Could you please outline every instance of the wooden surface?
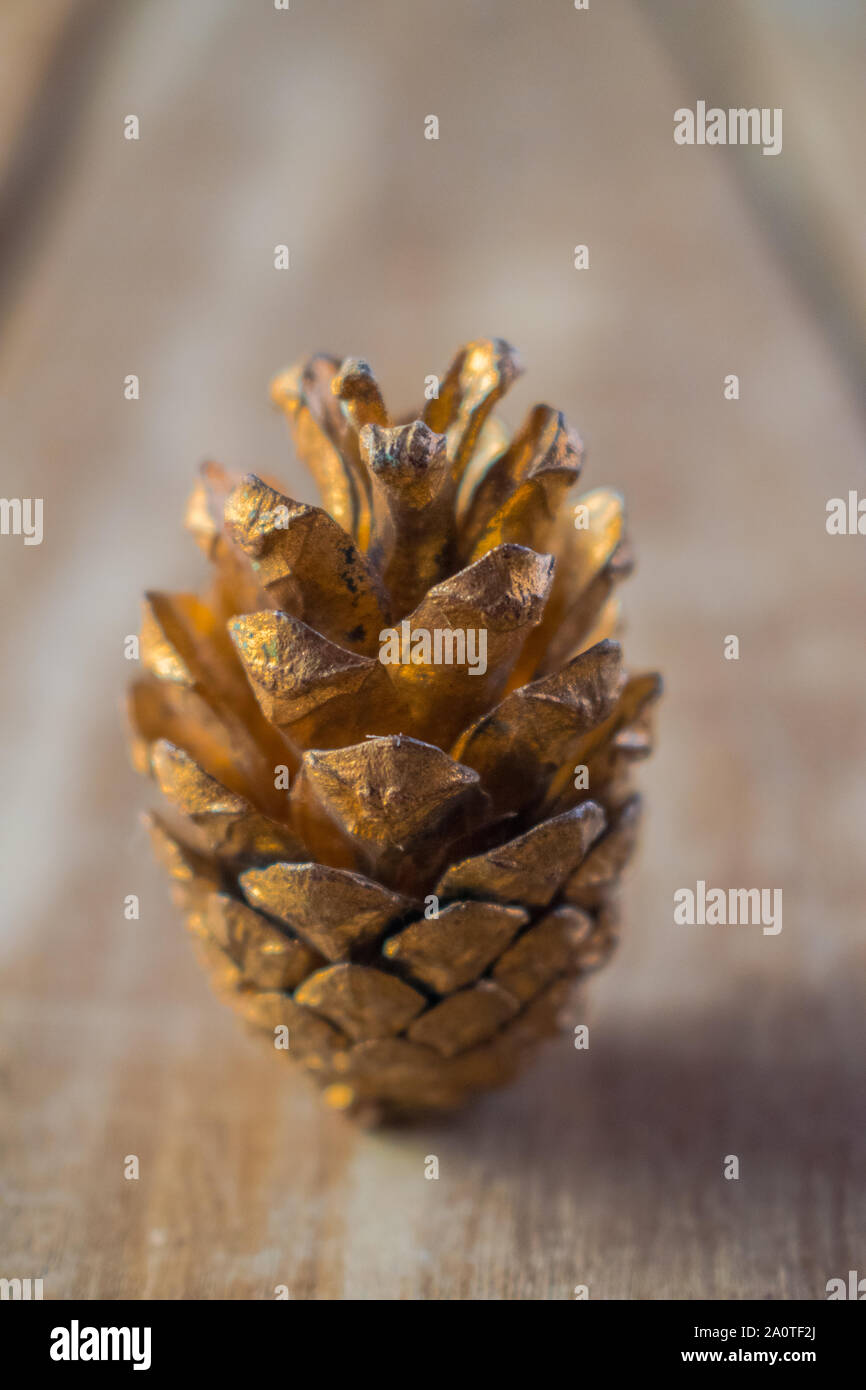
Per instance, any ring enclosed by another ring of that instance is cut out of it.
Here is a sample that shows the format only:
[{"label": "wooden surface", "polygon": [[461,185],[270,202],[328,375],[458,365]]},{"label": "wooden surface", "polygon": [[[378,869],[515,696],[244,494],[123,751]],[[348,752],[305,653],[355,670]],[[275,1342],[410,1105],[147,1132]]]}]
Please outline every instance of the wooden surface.
[{"label": "wooden surface", "polygon": [[[729,48],[706,44],[681,5],[441,4],[419,16],[403,3],[294,3],[288,15],[235,2],[44,6],[6,62],[18,85],[3,109],[2,170],[22,166],[37,121],[42,151],[7,223],[0,397],[5,495],[45,497],[45,543],[0,538],[3,593],[2,1221],[0,1275],[44,1278],[45,1297],[270,1298],[281,1284],[297,1299],[569,1299],[582,1283],[594,1298],[813,1298],[864,1261],[864,1022],[866,538],[826,536],[825,502],[863,484],[862,246],[855,239],[864,24],[853,7],[723,5]],[[311,500],[265,397],[271,373],[310,348],[367,355],[401,408],[466,337],[500,333],[521,346],[530,369],[505,413],[513,425],[534,398],[560,405],[590,442],[586,482],[625,490],[640,564],[627,592],[631,665],[660,667],[668,680],[657,756],[640,773],[649,811],[640,860],[629,882],[626,938],[573,1019],[592,1026],[587,1053],[563,1036],[519,1084],[445,1123],[395,1133],[357,1133],[245,1034],[208,994],[136,821],[148,791],[127,768],[122,738],[123,636],[135,630],[141,588],[193,586],[202,573],[179,519],[199,459],[282,472],[290,489]],[[785,108],[784,154],[674,146],[674,109],[730,101]],[[702,878],[715,886],[783,888],[784,930],[673,926],[672,893]],[[291,271],[272,270],[275,243],[291,245]],[[140,374],[142,400],[123,401],[122,377]],[[140,115],[141,142],[121,138],[127,113]],[[141,921],[123,919],[125,894],[141,895]],[[572,270],[575,243],[590,245],[590,270]],[[741,400],[723,400],[726,373],[740,375]],[[422,139],[426,114],[440,116],[440,141]],[[740,636],[739,662],[721,656],[728,633]],[[67,53],[64,27],[74,11],[82,27]],[[124,1180],[128,1154],[139,1155],[141,1179]],[[740,1180],[723,1179],[728,1154],[739,1156]],[[0,20],[6,28],[29,8],[12,3]],[[424,1179],[429,1154],[439,1157],[439,1181]]]}]

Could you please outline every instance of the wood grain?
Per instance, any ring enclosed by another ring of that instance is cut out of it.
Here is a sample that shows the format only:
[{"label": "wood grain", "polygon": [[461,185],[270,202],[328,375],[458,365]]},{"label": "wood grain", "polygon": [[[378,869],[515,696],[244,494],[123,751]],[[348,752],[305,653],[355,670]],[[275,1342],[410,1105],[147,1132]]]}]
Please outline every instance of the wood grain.
[{"label": "wood grain", "polygon": [[[422,25],[400,1],[254,6],[157,1],[124,7],[94,48],[94,73],[43,216],[29,226],[0,345],[5,495],[45,497],[45,543],[1,538],[4,794],[1,1274],[44,1278],[46,1298],[271,1298],[280,1283],[297,1299],[570,1299],[579,1283],[595,1298],[823,1298],[826,1280],[864,1266],[864,826],[866,745],[863,538],[826,535],[825,500],[862,485],[863,426],[843,354],[821,315],[828,282],[820,252],[796,268],[783,256],[735,163],[754,151],[675,148],[671,114],[702,95],[658,23],[624,0],[590,8],[441,2]],[[201,457],[282,474],[304,501],[313,499],[266,401],[269,376],[309,348],[366,355],[401,410],[466,337],[501,333],[522,348],[530,369],[505,413],[513,425],[535,398],[560,406],[589,438],[588,487],[609,482],[626,492],[640,566],[626,594],[632,667],[660,666],[668,681],[657,755],[640,775],[649,813],[621,950],[574,1011],[591,1029],[589,1051],[575,1051],[567,1031],[521,1083],[436,1126],[368,1134],[323,1111],[303,1082],[246,1036],[206,991],[136,819],[147,793],[126,766],[119,707],[141,589],[197,584],[202,570],[179,525],[187,487]],[[783,932],[673,926],[672,893],[696,882],[784,889]],[[810,121],[807,45],[791,39],[798,54],[760,105],[784,105],[790,130]],[[846,76],[861,33],[856,17],[835,38],[840,130],[862,129],[862,92]],[[781,158],[759,160],[753,179],[779,180]],[[272,270],[275,243],[291,245],[292,271]],[[125,373],[141,375],[142,400],[123,401]],[[122,140],[126,113],[140,114],[142,141]],[[141,895],[141,921],[123,919],[125,894]],[[571,268],[577,242],[590,245],[590,271]],[[726,373],[740,375],[741,400],[723,400]],[[722,659],[726,634],[739,634],[741,660]],[[440,141],[422,139],[427,113],[440,115]],[[727,1154],[740,1157],[740,1181],[722,1178]],[[139,1181],[123,1178],[128,1154],[140,1157]],[[439,1156],[439,1181],[423,1177],[428,1154]],[[806,213],[820,188],[803,180]]]},{"label": "wood grain", "polygon": [[7,177],[12,154],[36,105],[46,99],[45,83],[51,62],[56,55],[64,30],[75,8],[75,0],[47,0],[46,4],[34,5],[25,0],[7,0],[0,15],[0,168]]}]

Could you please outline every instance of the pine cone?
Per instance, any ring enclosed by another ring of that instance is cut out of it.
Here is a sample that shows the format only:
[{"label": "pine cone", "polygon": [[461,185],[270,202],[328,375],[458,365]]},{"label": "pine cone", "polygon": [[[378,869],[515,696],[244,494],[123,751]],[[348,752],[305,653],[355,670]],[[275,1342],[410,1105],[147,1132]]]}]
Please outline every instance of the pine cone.
[{"label": "pine cone", "polygon": [[648,713],[661,688],[657,676],[624,674],[614,588],[631,567],[620,496],[601,488],[563,505],[581,469],[583,447],[557,410],[537,405],[510,443],[492,409],[522,368],[514,351],[501,340],[482,340],[462,348],[420,418],[394,425],[367,363],[318,355],[276,379],[271,390],[322,493],[324,509],[296,502],[253,474],[240,480],[207,463],[191,500],[186,523],[215,568],[208,596],[148,594],[139,649],[145,674],[130,689],[133,763],[156,780],[169,808],[149,818],[152,837],[217,994],[308,1071],[332,1106],[374,1119],[455,1106],[474,1092],[509,1079],[537,1040],[554,1031],[573,980],[604,962],[617,938],[617,884],[634,842],[640,802],[629,787],[630,764],[650,751]]}]

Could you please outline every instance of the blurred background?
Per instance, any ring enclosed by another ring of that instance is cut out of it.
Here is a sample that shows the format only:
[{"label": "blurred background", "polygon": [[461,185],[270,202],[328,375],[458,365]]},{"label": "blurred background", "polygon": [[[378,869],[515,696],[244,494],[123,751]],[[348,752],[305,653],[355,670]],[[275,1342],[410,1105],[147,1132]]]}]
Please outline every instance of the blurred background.
[{"label": "blurred background", "polygon": [[[864,96],[866,13],[854,0],[596,0],[582,13],[569,0],[295,1],[282,13],[268,0],[4,0],[0,12],[0,417],[3,496],[44,498],[44,543],[0,537],[2,576],[2,1131],[0,1275],[44,1278],[45,1297],[269,1298],[284,1283],[293,1298],[570,1298],[579,1283],[595,1298],[824,1298],[827,1280],[864,1267],[864,947],[866,780],[866,537],[826,535],[826,501],[865,487]],[[561,407],[589,444],[583,482],[625,491],[639,569],[624,591],[628,664],[665,673],[657,755],[639,772],[648,812],[619,952],[587,993],[588,1053],[563,1036],[521,1082],[449,1121],[395,1134],[359,1134],[263,1052],[210,997],[137,820],[149,793],[128,768],[123,737],[124,635],[136,631],[141,590],[197,586],[203,565],[180,523],[193,472],[203,459],[284,476],[287,492],[314,501],[266,395],[271,375],[310,350],[366,356],[398,412],[412,405],[465,339],[498,334],[521,348],[528,369],[501,412],[513,426],[536,399]],[[674,145],[672,112],[697,104],[783,108],[783,152]],[[784,929],[674,927],[672,893],[703,878],[712,886],[783,888]],[[123,919],[126,894],[141,896],[141,921]],[[291,270],[273,270],[275,244],[290,246]],[[140,1181],[123,1180],[125,1155],[140,1156]],[[124,400],[123,378],[139,375],[141,400]],[[424,1156],[439,1156],[440,1181],[424,1181]],[[740,661],[722,658],[727,634],[740,637]],[[122,138],[126,115],[139,116],[140,140]],[[740,376],[740,400],[723,398],[727,374]],[[740,1157],[740,1181],[721,1176],[729,1154]],[[589,246],[589,269],[572,268],[576,244]],[[439,117],[440,140],[424,140],[426,115]]]}]

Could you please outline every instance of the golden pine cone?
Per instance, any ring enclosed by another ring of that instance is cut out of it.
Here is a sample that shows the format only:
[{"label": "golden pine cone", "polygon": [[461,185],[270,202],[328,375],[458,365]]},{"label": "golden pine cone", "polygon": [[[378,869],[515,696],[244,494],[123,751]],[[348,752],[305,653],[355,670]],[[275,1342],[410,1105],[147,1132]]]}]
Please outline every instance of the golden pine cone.
[{"label": "golden pine cone", "polygon": [[511,1077],[536,1040],[554,1031],[573,980],[603,962],[617,938],[617,882],[634,843],[639,804],[629,785],[630,764],[650,751],[648,715],[661,687],[657,676],[624,674],[614,586],[631,569],[620,496],[600,488],[562,506],[580,471],[583,446],[556,410],[537,405],[511,442],[491,411],[522,368],[513,349],[500,340],[480,340],[462,348],[418,420],[394,426],[367,363],[318,355],[276,379],[271,390],[320,489],[325,509],[295,502],[255,475],[237,479],[208,463],[191,499],[186,523],[215,568],[208,596],[148,594],[139,645],[144,675],[130,689],[133,759],[160,787],[170,811],[149,818],[152,836],[217,994],[308,1070],[331,1105],[373,1119],[447,1107]]}]

